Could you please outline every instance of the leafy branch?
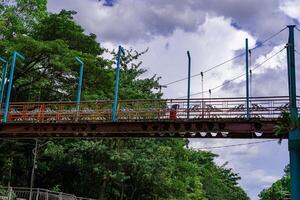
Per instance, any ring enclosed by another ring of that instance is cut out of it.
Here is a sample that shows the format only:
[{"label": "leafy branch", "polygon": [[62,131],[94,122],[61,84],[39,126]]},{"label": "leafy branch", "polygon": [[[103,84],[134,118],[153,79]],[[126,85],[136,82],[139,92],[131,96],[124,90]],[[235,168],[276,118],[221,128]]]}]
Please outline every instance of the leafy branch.
[{"label": "leafy branch", "polygon": [[280,139],[279,143],[281,143],[282,139],[288,136],[288,134],[290,131],[300,129],[300,117],[296,116],[290,116],[292,115],[288,112],[284,111],[285,112],[282,112],[280,119],[279,117],[279,121],[278,125],[275,126],[275,135],[280,137]]}]

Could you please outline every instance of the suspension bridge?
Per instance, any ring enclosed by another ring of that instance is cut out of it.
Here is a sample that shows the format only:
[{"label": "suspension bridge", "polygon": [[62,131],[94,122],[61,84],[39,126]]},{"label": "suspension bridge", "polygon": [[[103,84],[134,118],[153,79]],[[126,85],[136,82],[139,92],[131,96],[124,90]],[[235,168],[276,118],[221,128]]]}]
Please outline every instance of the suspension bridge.
[{"label": "suspension bridge", "polygon": [[[37,103],[33,102],[15,103],[10,103],[9,112],[7,118],[7,123],[2,125],[0,129],[0,133],[1,137],[88,137],[201,137],[232,138],[276,138],[279,136],[274,135],[274,127],[282,112],[288,112],[289,106],[289,101],[288,97],[254,97],[250,98],[250,119],[247,120],[246,109],[246,98],[220,98],[190,99],[190,109],[187,108],[187,99],[134,100],[119,101],[116,116],[117,122],[112,122],[112,101],[99,101],[81,102],[79,111],[76,102],[41,102]],[[300,105],[300,99],[298,96],[296,104]]]},{"label": "suspension bridge", "polygon": [[[164,84],[168,86],[188,79],[188,91],[187,96],[174,99],[134,100],[118,100],[119,73],[122,55],[126,53],[120,45],[117,57],[116,81],[113,101],[100,100],[96,101],[81,101],[81,90],[83,79],[84,62],[78,57],[74,58],[80,65],[76,102],[10,102],[10,98],[15,66],[18,59],[26,59],[19,53],[14,51],[9,78],[5,78],[8,70],[8,63],[5,59],[0,58],[4,65],[1,84],[0,101],[5,97],[5,102],[0,115],[2,122],[0,129],[0,137],[5,138],[64,137],[163,137],[228,138],[279,138],[274,133],[274,129],[282,112],[287,112],[293,107],[298,113],[300,98],[294,94],[293,102],[289,96],[253,97],[250,92],[251,78],[254,71],[275,57],[287,50],[288,60],[292,61],[290,57],[294,58],[295,49],[294,44],[291,40],[278,51],[261,62],[249,67],[249,57],[251,59],[251,52],[261,47],[267,42],[288,29],[290,33],[294,33],[295,26],[287,26],[277,32],[261,42],[253,48],[249,48],[247,38],[245,45],[245,52],[221,63],[211,67],[197,74],[191,75],[191,56],[188,50],[188,77],[180,79]],[[245,57],[246,72],[239,75],[207,90],[203,91],[203,75],[241,57]],[[246,96],[231,98],[211,98],[211,92],[221,88],[227,84],[246,76]],[[200,92],[190,94],[190,79],[197,76],[201,76],[202,84]],[[190,97],[202,94],[202,98],[192,98]],[[210,98],[204,98],[204,93],[209,93]],[[289,67],[294,64],[288,62]],[[6,96],[4,91],[7,86]]]},{"label": "suspension bridge", "polygon": [[[4,58],[0,59],[4,64],[1,87],[0,98],[1,103],[4,96],[5,81],[8,83],[4,106],[1,113],[2,122],[0,126],[0,138],[27,138],[50,137],[156,137],[215,138],[279,138],[274,133],[274,129],[279,120],[282,112],[289,112],[292,117],[298,117],[300,105],[300,99],[296,93],[295,53],[299,52],[295,49],[294,36],[294,30],[300,31],[295,25],[289,25],[261,42],[253,48],[249,50],[247,38],[245,44],[245,52],[235,57],[210,68],[198,74],[191,75],[191,56],[188,50],[188,77],[173,81],[164,85],[170,85],[188,79],[187,97],[172,99],[138,100],[118,100],[118,90],[121,59],[124,52],[123,48],[119,46],[117,58],[116,76],[114,97],[113,101],[91,101],[87,102],[81,101],[81,89],[83,81],[83,70],[84,62],[76,56],[76,60],[80,65],[80,71],[76,101],[72,102],[10,102],[10,98],[14,72],[17,58],[26,59],[19,53],[14,51],[9,78],[6,78],[8,63]],[[287,63],[289,96],[254,97],[250,95],[250,86],[249,74],[272,58],[285,51],[287,55]],[[234,60],[245,55],[246,72],[213,88],[204,91],[202,86],[202,91],[191,95],[190,88],[190,79],[197,76],[202,76],[202,84],[204,74]],[[300,200],[300,130],[292,129],[285,137],[289,142],[291,173],[291,182],[292,200]],[[249,59],[252,51],[263,46],[268,41],[288,29],[289,33],[287,44],[279,51],[258,64],[249,69]],[[203,93],[209,93],[241,77],[246,77],[245,97],[235,98],[203,98]],[[202,94],[202,98],[190,98],[192,96]]]}]

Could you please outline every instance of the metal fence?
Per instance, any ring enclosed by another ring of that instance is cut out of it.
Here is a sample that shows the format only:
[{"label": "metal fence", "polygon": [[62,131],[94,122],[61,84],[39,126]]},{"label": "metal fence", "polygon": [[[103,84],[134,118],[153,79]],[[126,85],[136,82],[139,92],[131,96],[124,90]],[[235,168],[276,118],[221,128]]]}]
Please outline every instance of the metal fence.
[{"label": "metal fence", "polygon": [[88,198],[78,197],[72,194],[69,194],[60,192],[56,192],[45,189],[37,188],[31,188],[33,189],[22,187],[10,187],[6,188],[0,188],[6,191],[5,194],[0,195],[0,200],[96,200],[94,199]]},{"label": "metal fence", "polygon": [[[117,117],[117,121],[142,121],[151,120],[153,121],[173,119],[187,119],[189,112],[189,119],[201,119],[224,118],[246,118],[246,98],[206,98],[204,99],[191,99],[189,110],[187,107],[187,99],[172,99],[150,100],[124,100],[118,102]],[[55,122],[68,121],[72,122],[77,121],[100,121],[107,122],[111,121],[112,115],[112,101],[92,101],[88,102],[81,102],[78,110],[76,102],[15,102],[10,104],[8,115],[8,122]],[[254,97],[250,98],[250,118],[278,118],[283,111],[288,111],[289,107],[289,99],[285,96],[279,96],[275,97]],[[298,109],[300,105],[300,98],[297,98]]]}]

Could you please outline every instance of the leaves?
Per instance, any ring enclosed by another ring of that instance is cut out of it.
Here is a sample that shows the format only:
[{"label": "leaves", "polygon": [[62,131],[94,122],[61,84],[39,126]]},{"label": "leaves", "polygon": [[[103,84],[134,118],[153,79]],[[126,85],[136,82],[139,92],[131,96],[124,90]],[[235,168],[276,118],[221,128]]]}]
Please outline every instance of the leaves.
[{"label": "leaves", "polygon": [[278,123],[275,127],[274,132],[275,130],[275,135],[280,136],[279,144],[280,142],[281,144],[282,139],[288,136],[289,132],[298,129],[300,129],[300,117],[297,117],[291,116],[289,112],[282,112],[280,119],[279,117]]},{"label": "leaves", "polygon": [[259,196],[260,198],[260,200],[281,200],[290,197],[291,192],[290,189],[290,176],[288,175],[284,175],[283,177],[274,183],[273,182],[272,186],[260,192]]}]

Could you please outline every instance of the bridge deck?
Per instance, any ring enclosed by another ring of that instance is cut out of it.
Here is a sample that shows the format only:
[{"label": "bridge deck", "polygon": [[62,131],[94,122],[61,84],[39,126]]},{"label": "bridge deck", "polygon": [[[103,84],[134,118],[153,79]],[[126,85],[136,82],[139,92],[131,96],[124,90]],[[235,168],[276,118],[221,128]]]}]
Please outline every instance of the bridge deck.
[{"label": "bridge deck", "polygon": [[198,138],[277,138],[273,133],[274,127],[276,124],[276,119],[266,119],[262,120],[254,119],[249,121],[245,120],[228,119],[226,120],[215,120],[211,121],[207,120],[192,120],[160,121],[132,122],[119,122],[115,123],[109,122],[68,122],[46,123],[37,123],[23,122],[2,124],[0,128],[0,137],[10,138],[15,137],[22,138],[45,137],[175,137]]},{"label": "bridge deck", "polygon": [[[112,137],[206,137],[229,138],[276,138],[273,133],[274,127],[279,117],[283,111],[288,111],[288,97],[257,97],[251,98],[250,105],[251,120],[246,120],[246,102],[245,98],[221,98],[199,99],[191,99],[190,109],[187,109],[187,99],[137,100],[119,101],[116,124],[111,122],[112,101],[104,101],[81,102],[79,110],[75,102],[39,102],[11,103],[9,108],[8,119],[8,123],[0,125],[0,137]],[[300,106],[300,100],[296,101]]]}]

